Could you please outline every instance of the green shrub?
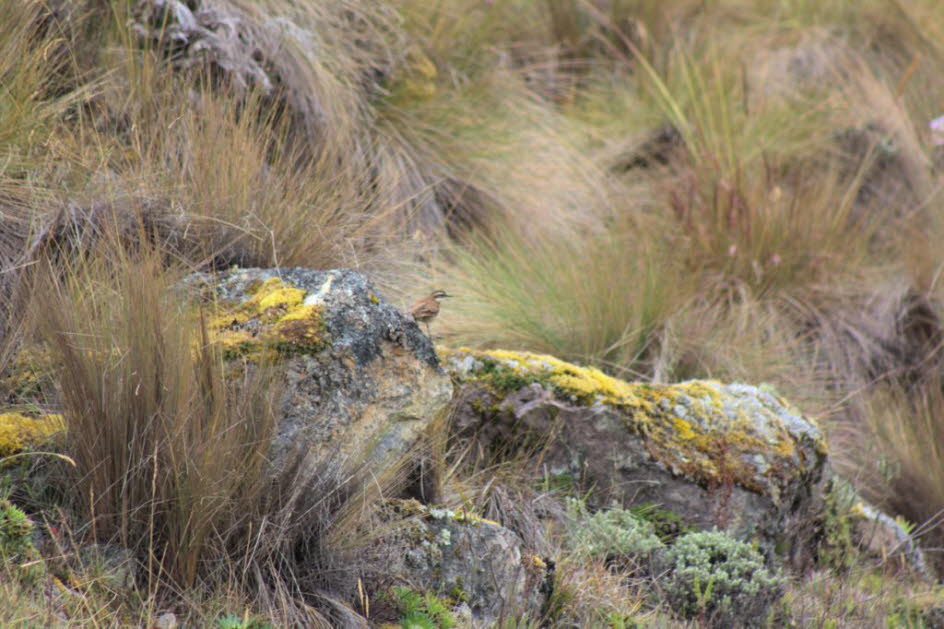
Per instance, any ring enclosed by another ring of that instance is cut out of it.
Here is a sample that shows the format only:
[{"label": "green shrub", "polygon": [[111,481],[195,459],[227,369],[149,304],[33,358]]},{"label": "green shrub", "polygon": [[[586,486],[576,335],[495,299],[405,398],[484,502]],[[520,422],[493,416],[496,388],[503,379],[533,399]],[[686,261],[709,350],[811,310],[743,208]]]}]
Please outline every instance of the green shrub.
[{"label": "green shrub", "polygon": [[765,620],[771,607],[781,597],[783,580],[767,570],[760,554],[748,544],[738,541],[723,533],[715,531],[690,533],[683,536],[664,554],[669,573],[663,582],[666,599],[674,611],[685,618],[696,618],[714,627],[748,626],[759,625]]},{"label": "green shrub", "polygon": [[567,505],[569,518],[567,536],[573,553],[576,557],[610,560],[636,560],[647,561],[653,552],[663,547],[651,524],[639,518],[632,512],[615,505],[608,509],[589,514],[586,509],[585,502],[571,498]]},{"label": "green shrub", "polygon": [[6,499],[0,499],[0,566],[12,568],[16,576],[28,581],[34,580],[41,575],[42,569],[39,559],[39,555],[32,542],[33,523],[25,513]]},{"label": "green shrub", "polygon": [[401,614],[400,624],[405,629],[450,629],[456,626],[456,621],[446,603],[441,599],[429,593],[421,593],[406,587],[395,587],[394,591]]}]

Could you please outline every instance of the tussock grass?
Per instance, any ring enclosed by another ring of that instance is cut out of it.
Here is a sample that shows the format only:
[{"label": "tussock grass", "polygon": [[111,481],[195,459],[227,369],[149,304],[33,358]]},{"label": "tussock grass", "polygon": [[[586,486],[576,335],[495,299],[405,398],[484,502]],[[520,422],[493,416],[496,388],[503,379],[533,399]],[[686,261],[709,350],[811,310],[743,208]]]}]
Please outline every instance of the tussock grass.
[{"label": "tussock grass", "polygon": [[[345,600],[358,564],[349,555],[361,547],[334,530],[350,530],[369,509],[350,470],[335,461],[305,461],[302,456],[287,456],[274,468],[269,455],[280,412],[282,388],[271,366],[225,366],[221,350],[210,341],[202,314],[182,305],[158,250],[140,245],[132,249],[109,236],[110,246],[69,265],[64,274],[42,273],[34,287],[36,328],[54,356],[63,412],[67,423],[67,451],[77,465],[66,469],[72,504],[82,528],[75,531],[75,544],[90,540],[130,548],[143,576],[144,595],[153,597],[175,591],[185,598],[194,587],[238,592],[257,609],[292,622],[325,627],[351,612],[336,600]],[[373,478],[370,487],[384,484]]]},{"label": "tussock grass", "polygon": [[139,256],[116,248],[113,258],[94,258],[71,270],[61,282],[47,276],[36,300],[39,331],[55,356],[71,452],[76,463],[75,499],[89,521],[93,539],[115,541],[147,558],[149,571],[185,586],[193,585],[212,554],[223,555],[226,548],[239,548],[239,534],[257,528],[265,513],[266,494],[270,491],[264,467],[276,420],[279,389],[263,369],[229,381],[224,378],[222,357],[186,311],[182,312],[160,267],[160,258],[147,251]]},{"label": "tussock grass", "polygon": [[493,238],[472,240],[453,253],[453,264],[439,281],[456,287],[455,293],[461,296],[451,308],[450,325],[460,330],[450,341],[458,343],[482,342],[497,346],[525,347],[567,358],[629,368],[644,360],[656,333],[672,312],[684,304],[686,284],[677,281],[680,275],[663,242],[647,242],[642,232],[612,226],[610,232],[588,230],[580,236],[536,228],[530,230],[507,228]]},{"label": "tussock grass", "polygon": [[939,480],[944,467],[943,436],[944,387],[939,377],[935,377],[908,388],[895,384],[878,386],[865,397],[864,415],[871,439],[866,439],[874,448],[873,457],[863,457],[856,462],[868,473],[868,489],[873,498],[889,505],[894,512],[919,525],[915,533],[926,547],[935,550],[928,556],[939,569],[941,564],[940,548],[944,539],[940,527],[944,511],[944,491]]}]

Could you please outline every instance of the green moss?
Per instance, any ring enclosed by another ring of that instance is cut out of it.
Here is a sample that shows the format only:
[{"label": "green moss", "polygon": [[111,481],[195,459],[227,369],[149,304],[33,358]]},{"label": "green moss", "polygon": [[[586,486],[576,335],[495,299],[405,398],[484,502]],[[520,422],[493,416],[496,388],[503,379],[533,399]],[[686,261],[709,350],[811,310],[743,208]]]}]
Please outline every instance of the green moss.
[{"label": "green moss", "polygon": [[[462,348],[440,352],[460,380],[481,382],[499,400],[511,392],[536,382],[577,404],[610,406],[622,412],[629,430],[643,436],[649,454],[676,473],[697,480],[710,487],[736,483],[759,493],[774,493],[816,462],[809,459],[809,450],[798,448],[786,425],[769,412],[769,421],[756,421],[752,414],[757,409],[745,409],[741,400],[723,391],[720,382],[699,380],[669,385],[630,383],[608,376],[596,368],[576,366],[551,356],[501,350],[478,351]],[[782,399],[762,390],[763,395],[789,413],[799,415]],[[825,441],[817,436],[814,447],[818,455],[825,454]]]},{"label": "green moss", "polygon": [[629,511],[637,517],[651,524],[657,537],[665,544],[669,545],[679,536],[698,530],[697,527],[686,524],[680,516],[653,503],[641,503],[631,507]]},{"label": "green moss", "polygon": [[457,626],[456,620],[450,611],[454,601],[448,599],[444,599],[428,593],[419,592],[408,587],[394,587],[392,590],[401,614],[401,625],[404,629],[417,627],[437,629],[450,629]]},{"label": "green moss", "polygon": [[249,299],[230,307],[222,307],[211,320],[209,326],[213,340],[221,346],[224,357],[228,359],[240,358],[253,361],[265,359],[272,360],[285,356],[316,353],[326,346],[328,339],[321,306],[303,303],[307,292],[275,277],[261,282],[257,282],[248,289]]},{"label": "green moss", "polygon": [[0,397],[4,397],[11,401],[33,400],[42,397],[43,393],[51,389],[54,379],[54,367],[50,353],[40,346],[32,346],[20,350],[8,366],[0,376]]},{"label": "green moss", "polygon": [[846,571],[854,565],[857,555],[856,548],[852,538],[852,515],[858,500],[855,490],[845,482],[835,479],[824,494],[823,519],[821,529],[823,533],[817,547],[817,558],[819,563],[837,571]]},{"label": "green moss", "polygon": [[[450,590],[448,594],[449,598],[459,603],[467,602],[469,599],[468,593],[461,587],[461,583],[457,582]],[[461,581],[461,578],[458,580]]]}]

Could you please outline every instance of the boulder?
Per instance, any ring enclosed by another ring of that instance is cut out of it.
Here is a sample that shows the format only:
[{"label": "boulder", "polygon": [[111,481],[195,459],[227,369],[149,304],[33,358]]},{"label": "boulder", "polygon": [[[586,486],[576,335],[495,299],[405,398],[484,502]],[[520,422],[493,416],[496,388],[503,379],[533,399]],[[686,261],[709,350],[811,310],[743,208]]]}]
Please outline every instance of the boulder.
[{"label": "boulder", "polygon": [[392,500],[387,503],[387,515],[391,521],[386,527],[389,531],[383,541],[391,555],[381,578],[384,584],[372,583],[372,589],[391,591],[395,587],[406,587],[422,594],[431,594],[440,598],[464,627],[494,627],[523,613],[537,618],[549,590],[552,572],[544,560],[523,550],[521,541],[517,534],[495,522],[466,513],[422,505],[414,500]]},{"label": "boulder", "polygon": [[859,500],[850,511],[852,541],[858,549],[875,560],[883,562],[891,562],[891,565],[910,570],[914,573],[932,582],[935,578],[925,559],[924,553],[900,522],[877,509],[865,501]]},{"label": "boulder", "polygon": [[770,559],[777,556],[805,563],[810,560],[807,542],[822,505],[821,489],[829,476],[825,441],[816,426],[768,388],[695,380],[672,385],[629,383],[608,376],[595,369],[581,367],[547,356],[518,352],[458,350],[448,352],[445,361],[457,384],[457,409],[453,425],[456,433],[508,448],[543,445],[543,471],[558,481],[562,476],[590,493],[590,506],[653,504],[678,516],[684,524],[706,530],[717,527],[741,539],[755,540]]},{"label": "boulder", "polygon": [[218,275],[196,274],[184,280],[184,287],[202,294],[203,299],[213,304],[208,324],[212,338],[222,346],[223,354],[235,369],[262,361],[276,365],[285,382],[280,425],[272,456],[277,463],[298,446],[319,461],[335,455],[348,464],[377,464],[407,453],[430,422],[442,414],[452,395],[451,381],[441,368],[433,347],[411,318],[384,301],[365,276],[350,270],[319,271],[296,268],[292,269],[235,269]]}]

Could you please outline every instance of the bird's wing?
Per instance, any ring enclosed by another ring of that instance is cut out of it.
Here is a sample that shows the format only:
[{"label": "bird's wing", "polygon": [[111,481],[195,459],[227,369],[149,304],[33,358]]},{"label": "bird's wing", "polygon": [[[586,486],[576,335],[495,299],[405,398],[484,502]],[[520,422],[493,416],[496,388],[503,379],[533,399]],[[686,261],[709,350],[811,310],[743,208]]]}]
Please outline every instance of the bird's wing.
[{"label": "bird's wing", "polygon": [[427,300],[423,300],[413,305],[410,311],[414,318],[423,318],[437,315],[439,310],[438,303],[431,303]]}]

